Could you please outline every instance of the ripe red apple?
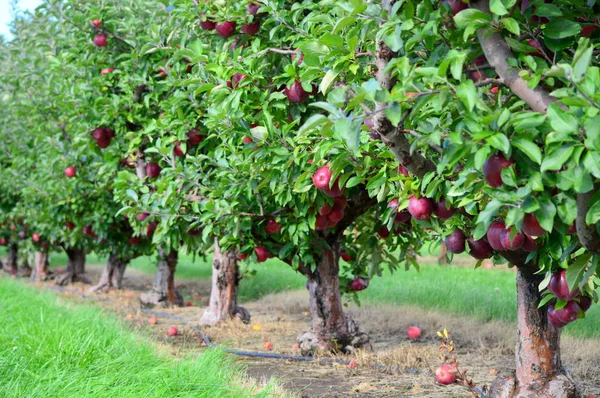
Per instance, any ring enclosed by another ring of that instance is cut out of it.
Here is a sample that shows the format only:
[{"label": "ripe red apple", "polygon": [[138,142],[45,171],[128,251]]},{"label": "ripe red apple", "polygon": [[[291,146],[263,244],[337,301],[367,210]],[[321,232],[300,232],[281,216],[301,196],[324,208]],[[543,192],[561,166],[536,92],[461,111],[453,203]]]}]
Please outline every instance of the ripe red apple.
[{"label": "ripe red apple", "polygon": [[476,259],[486,259],[492,257],[492,249],[490,245],[484,239],[476,240],[472,237],[468,237],[468,245],[470,249],[469,254]]},{"label": "ripe red apple", "polygon": [[71,178],[75,176],[76,175],[76,171],[75,167],[71,166],[70,166],[65,169],[65,173],[66,177]]},{"label": "ripe red apple", "polygon": [[320,190],[324,190],[329,188],[329,184],[332,176],[332,173],[328,165],[327,165],[318,169],[313,176],[313,182],[316,188]]},{"label": "ripe red apple", "polygon": [[99,27],[103,24],[102,23],[100,20],[96,19],[95,18],[92,22],[93,26],[95,27]]},{"label": "ripe red apple", "polygon": [[486,182],[493,188],[497,188],[503,185],[501,174],[502,169],[510,166],[515,161],[507,159],[502,153],[498,152],[491,157],[484,163],[483,167],[483,171]]},{"label": "ripe red apple", "polygon": [[332,226],[336,224],[343,219],[344,215],[344,209],[339,207],[334,207],[330,213],[327,216],[330,222],[329,221],[329,226]]},{"label": "ripe red apple", "polygon": [[211,20],[207,18],[208,19],[202,20],[202,18],[199,22],[200,27],[204,30],[208,31],[213,30],[216,28],[216,23]]},{"label": "ripe red apple", "polygon": [[336,198],[342,196],[344,192],[340,189],[339,184],[339,177],[338,177],[331,188],[327,188],[322,191],[328,196],[332,198]]},{"label": "ripe red apple", "polygon": [[226,39],[233,35],[235,31],[236,26],[236,22],[234,21],[225,21],[227,22],[217,23],[215,27],[215,28],[218,34],[222,37]]},{"label": "ripe red apple", "polygon": [[379,230],[378,229],[378,234],[381,238],[386,239],[390,234],[390,232],[386,226],[381,226]]},{"label": "ripe red apple", "polygon": [[349,262],[353,260],[353,257],[348,253],[344,250],[342,252],[341,250],[340,256],[344,261]]},{"label": "ripe red apple", "polygon": [[241,28],[242,33],[252,36],[256,34],[258,31],[260,27],[260,23],[261,22],[257,21],[256,22],[244,25]]},{"label": "ripe red apple", "polygon": [[574,321],[578,319],[580,308],[577,303],[578,302],[573,301],[569,301],[563,308],[555,310],[556,317],[562,322],[566,324]]},{"label": "ripe red apple", "polygon": [[105,140],[108,138],[107,131],[103,128],[95,128],[92,134],[93,139],[97,141],[100,140]]},{"label": "ripe red apple", "polygon": [[130,245],[135,246],[136,246],[140,243],[141,239],[139,237],[135,236],[131,236],[129,239],[129,241]]},{"label": "ripe red apple", "polygon": [[149,222],[146,228],[146,236],[150,237],[151,236],[153,235],[158,226],[158,224],[154,222]]},{"label": "ripe red apple", "polygon": [[437,217],[442,219],[445,220],[449,218],[455,213],[455,209],[450,206],[448,209],[447,204],[445,198],[442,198],[440,201],[434,204],[434,213]]},{"label": "ripe red apple", "polygon": [[158,322],[158,318],[156,317],[152,317],[148,319],[148,323],[152,325],[157,324]]},{"label": "ripe red apple", "polygon": [[186,301],[185,304],[186,307],[192,307],[193,305],[194,304],[190,301]]},{"label": "ripe red apple", "polygon": [[570,225],[567,232],[568,235],[571,235],[576,233],[576,224],[574,221],[573,224]]},{"label": "ripe red apple", "polygon": [[287,97],[290,102],[295,103],[301,103],[307,100],[309,93],[304,90],[301,83],[299,81],[295,81],[288,90],[287,86],[284,90],[284,93]]},{"label": "ripe red apple", "polygon": [[25,239],[27,237],[27,233],[24,231],[19,231],[18,233],[18,237],[21,239]]},{"label": "ripe red apple", "polygon": [[548,317],[549,322],[556,328],[560,328],[565,327],[566,323],[561,321],[558,317],[555,308],[555,304],[550,304],[547,311]]},{"label": "ripe red apple", "polygon": [[230,80],[230,81],[227,82],[227,86],[232,89],[233,89],[237,88],[240,82],[246,78],[246,76],[244,74],[240,73],[237,73],[233,74]]},{"label": "ripe red apple", "polygon": [[583,37],[588,37],[592,35],[592,34],[595,30],[600,29],[600,26],[598,25],[584,25],[586,26],[582,26],[581,35]]},{"label": "ripe red apple", "polygon": [[112,68],[104,68],[106,69],[102,69],[100,72],[101,75],[106,75],[111,73],[115,70]]},{"label": "ripe red apple", "polygon": [[533,213],[529,213],[524,216],[522,229],[528,236],[536,237],[545,235],[547,231],[544,230],[539,223],[535,214]]},{"label": "ripe red apple", "polygon": [[91,238],[93,238],[95,235],[92,226],[87,225],[89,226],[83,226],[82,231],[83,233]]},{"label": "ripe red apple", "polygon": [[570,292],[566,277],[566,270],[563,269],[558,272],[554,273],[551,278],[548,287],[549,291],[553,293],[558,299],[565,301],[569,301],[573,299],[580,294],[578,287],[571,291]]},{"label": "ripe red apple", "polygon": [[279,233],[281,231],[282,225],[275,220],[273,219],[269,219],[266,224],[264,228],[265,232],[270,235]]},{"label": "ripe red apple", "polygon": [[394,219],[394,223],[399,224],[403,224],[410,220],[411,216],[409,212],[406,210],[404,210],[397,213]]},{"label": "ripe red apple", "polygon": [[457,228],[448,236],[444,240],[448,251],[455,254],[459,254],[465,252],[465,236],[462,230]]},{"label": "ripe red apple", "polygon": [[245,260],[248,256],[248,254],[246,253],[238,253],[236,256],[238,260]]},{"label": "ripe red apple", "polygon": [[453,384],[456,380],[456,369],[452,366],[448,364],[443,364],[435,370],[435,377],[437,382],[444,385],[448,385]]},{"label": "ripe red apple", "polygon": [[95,45],[98,47],[106,47],[107,43],[107,38],[106,36],[102,34],[99,34],[94,36],[93,41],[94,45]]},{"label": "ripe red apple", "polygon": [[421,332],[420,328],[414,326],[410,326],[409,328],[408,326],[407,333],[408,339],[413,340],[419,339],[421,336]]},{"label": "ripe red apple", "polygon": [[[292,62],[294,62],[298,57],[298,65],[301,65],[303,62],[304,58],[304,54],[300,53],[302,52],[298,52],[291,55],[291,57]],[[298,53],[299,55],[299,56],[297,55]]]},{"label": "ripe red apple", "polygon": [[354,291],[360,291],[366,289],[367,285],[368,286],[366,282],[361,278],[356,278],[352,280],[350,284],[350,289]]},{"label": "ripe red apple", "polygon": [[325,230],[329,225],[329,219],[327,215],[322,215],[318,214],[316,217],[315,228],[315,230]]},{"label": "ripe red apple", "polygon": [[137,215],[136,218],[138,221],[143,222],[150,214],[146,212],[145,212]]},{"label": "ripe red apple", "polygon": [[526,43],[530,46],[535,48],[537,50],[526,54],[537,57],[543,57],[542,48],[541,44],[535,39],[531,39]]},{"label": "ripe red apple", "polygon": [[499,87],[497,86],[492,86],[494,87],[491,87],[490,91],[492,92],[490,93],[497,94],[499,90]]},{"label": "ripe red apple", "polygon": [[264,12],[259,14],[258,11],[262,5],[260,4],[252,3],[247,5],[247,9],[250,14],[254,16],[263,16],[267,14],[267,13]]},{"label": "ripe red apple", "polygon": [[34,233],[33,232],[32,237],[33,242],[37,242],[36,243],[40,241],[40,235],[36,233]]},{"label": "ripe red apple", "polygon": [[347,200],[345,196],[339,196],[334,198],[334,207],[345,209],[347,205]]},{"label": "ripe red apple", "polygon": [[161,169],[161,168],[158,164],[154,162],[151,162],[146,165],[146,172],[148,177],[151,178],[156,178],[160,175]]},{"label": "ripe red apple", "polygon": [[8,241],[7,239],[3,237],[4,238],[0,238],[0,246],[6,246],[8,245]]},{"label": "ripe red apple", "polygon": [[270,342],[265,342],[264,345],[264,349],[268,351],[271,351],[273,348],[273,344]]},{"label": "ripe red apple", "polygon": [[387,206],[389,208],[394,208],[394,209],[398,207],[399,206],[399,202],[398,199],[394,199],[390,201]]},{"label": "ripe red apple", "polygon": [[518,232],[511,238],[512,233],[512,229],[506,229],[501,231],[499,236],[500,238],[500,242],[504,250],[514,251],[522,247],[524,240],[524,236],[522,233]]},{"label": "ripe red apple", "polygon": [[323,216],[328,215],[333,210],[333,206],[330,204],[326,203],[326,204],[320,207],[319,210],[319,214]]},{"label": "ripe red apple", "polygon": [[487,77],[483,71],[476,70],[471,72],[469,78],[475,83],[486,79]]},{"label": "ripe red apple", "polygon": [[258,263],[266,261],[270,256],[270,254],[266,248],[264,247],[257,247],[256,246],[255,251],[257,258]]},{"label": "ripe red apple", "polygon": [[182,149],[181,147],[181,143],[180,141],[176,141],[174,144],[173,152],[175,156],[180,157],[186,156]]},{"label": "ripe red apple", "polygon": [[531,237],[525,234],[523,243],[522,247],[521,247],[524,251],[529,252],[535,251],[538,247],[534,239]]},{"label": "ripe red apple", "polygon": [[409,172],[407,168],[401,164],[400,164],[397,169],[398,173],[404,175],[405,177],[409,177]]},{"label": "ripe red apple", "polygon": [[461,0],[442,0],[441,3],[444,4],[444,3],[449,5],[451,12],[452,16],[457,14],[461,11],[466,9],[468,5],[464,4]]},{"label": "ripe red apple", "polygon": [[418,198],[413,196],[409,199],[408,206],[408,210],[413,217],[418,220],[427,220],[431,215],[433,211],[433,204],[431,199],[423,197]]},{"label": "ripe red apple", "polygon": [[180,333],[176,327],[170,327],[167,331],[167,335],[171,337],[176,336]]},{"label": "ripe red apple", "polygon": [[592,299],[586,296],[580,295],[575,298],[578,300],[578,304],[581,309],[585,312],[589,309],[592,303]]},{"label": "ripe red apple", "polygon": [[68,230],[72,230],[75,229],[75,224],[70,221],[67,221],[65,224],[65,226]]},{"label": "ripe red apple", "polygon": [[501,251],[505,250],[501,243],[500,236],[501,232],[506,229],[505,223],[501,221],[493,221],[488,230],[486,235],[488,241],[490,245],[494,250]]},{"label": "ripe red apple", "polygon": [[185,134],[189,137],[188,138],[187,143],[191,146],[195,146],[199,144],[204,140],[205,136],[201,134],[199,130],[197,129],[192,129]]}]

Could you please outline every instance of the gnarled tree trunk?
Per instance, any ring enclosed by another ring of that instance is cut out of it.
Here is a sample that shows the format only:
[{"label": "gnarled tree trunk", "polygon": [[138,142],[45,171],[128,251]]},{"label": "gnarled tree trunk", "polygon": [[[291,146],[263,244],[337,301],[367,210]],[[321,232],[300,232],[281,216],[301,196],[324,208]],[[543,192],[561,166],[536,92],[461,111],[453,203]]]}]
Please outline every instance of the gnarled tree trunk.
[{"label": "gnarled tree trunk", "polygon": [[236,254],[233,252],[222,252],[217,240],[215,238],[212,277],[211,295],[209,305],[200,320],[200,325],[214,325],[222,321],[237,317],[245,323],[249,323],[250,319],[250,313],[244,308],[237,305],[239,281],[241,279]]},{"label": "gnarled tree trunk", "polygon": [[302,334],[298,337],[302,354],[308,355],[321,350],[351,352],[355,348],[361,347],[369,342],[369,336],[360,331],[355,321],[345,314],[340,291],[339,270],[339,242],[335,242],[331,249],[322,248],[322,255],[313,273],[312,271],[307,284],[309,292],[309,303],[312,320],[312,326],[311,330]]},{"label": "gnarled tree trunk", "polygon": [[168,255],[164,247],[158,249],[158,255],[157,272],[152,291],[147,293],[141,293],[140,300],[142,305],[151,306],[157,305],[170,306],[172,305],[183,306],[183,297],[176,291],[174,283],[174,276],[176,269],[178,253],[175,249],[168,249]]},{"label": "gnarled tree trunk", "polygon": [[547,306],[538,309],[541,297],[538,285],[543,280],[543,275],[535,275],[530,270],[518,269],[517,274],[517,291],[518,331],[516,351],[516,370],[513,376],[497,378],[491,386],[491,396],[495,398],[575,398],[581,396],[578,387],[568,371],[562,366],[560,352],[560,330],[552,326],[547,320]]},{"label": "gnarled tree trunk", "polygon": [[18,268],[18,244],[14,242],[10,244],[8,249],[6,265],[5,272],[9,273],[14,276],[16,276]]},{"label": "gnarled tree trunk", "polygon": [[31,274],[31,281],[44,281],[48,279],[50,274],[48,269],[49,261],[48,248],[44,248],[40,251],[35,252],[34,261],[34,266],[33,271]]},{"label": "gnarled tree trunk", "polygon": [[56,281],[57,285],[64,285],[69,283],[80,282],[91,284],[92,282],[91,278],[85,273],[85,265],[86,255],[84,249],[73,248],[64,249],[68,257],[67,270],[62,274],[57,276]]},{"label": "gnarled tree trunk", "polygon": [[89,289],[89,292],[107,292],[112,288],[121,289],[123,277],[125,270],[131,259],[122,257],[118,253],[114,252],[110,254],[110,255],[104,270],[99,280],[98,284]]}]

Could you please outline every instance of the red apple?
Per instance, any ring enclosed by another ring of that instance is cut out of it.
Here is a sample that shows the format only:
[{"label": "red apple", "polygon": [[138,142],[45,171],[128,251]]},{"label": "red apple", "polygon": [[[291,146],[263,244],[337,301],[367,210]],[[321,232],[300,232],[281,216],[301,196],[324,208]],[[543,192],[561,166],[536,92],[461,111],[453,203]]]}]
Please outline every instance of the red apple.
[{"label": "red apple", "polygon": [[146,236],[150,237],[150,235],[151,237],[157,228],[158,224],[154,222],[149,222],[146,228]]},{"label": "red apple", "polygon": [[222,37],[226,39],[233,35],[235,31],[236,26],[236,22],[234,21],[225,21],[227,22],[217,23],[215,27],[217,33]]},{"label": "red apple", "polygon": [[103,24],[102,23],[100,20],[96,19],[92,21],[93,26],[95,27],[99,27]]},{"label": "red apple", "polygon": [[547,231],[544,230],[539,223],[535,214],[533,213],[529,213],[524,216],[522,230],[523,228],[523,232],[530,236],[535,237],[541,236],[545,235]]},{"label": "red apple", "polygon": [[260,9],[261,5],[261,4],[252,3],[247,5],[247,10],[251,15],[256,16],[258,15],[258,10]]},{"label": "red apple", "polygon": [[257,258],[258,263],[266,261],[270,256],[270,254],[266,248],[264,247],[257,247],[256,246],[255,251]]},{"label": "red apple", "polygon": [[340,189],[339,184],[339,177],[338,177],[331,188],[327,188],[322,191],[328,196],[332,198],[336,198],[342,196],[344,192]]},{"label": "red apple", "polygon": [[21,239],[25,239],[27,237],[27,233],[24,231],[19,231],[18,233],[18,237]]},{"label": "red apple", "polygon": [[[298,65],[301,65],[303,62],[304,58],[304,54],[298,51],[298,52],[291,55],[291,59],[293,63],[296,59],[298,59]],[[299,56],[297,55],[298,53],[299,55]]]},{"label": "red apple", "polygon": [[455,213],[455,209],[452,207],[447,205],[445,198],[442,198],[440,201],[434,204],[434,213],[437,217],[442,219],[445,220],[449,218]]},{"label": "red apple", "polygon": [[313,182],[316,188],[320,190],[324,190],[329,188],[329,185],[332,175],[331,169],[327,165],[318,169],[313,176]]},{"label": "red apple", "polygon": [[496,86],[492,86],[494,87],[491,87],[490,91],[492,92],[490,93],[497,94],[499,90],[499,87]]},{"label": "red apple", "polygon": [[446,244],[447,250],[452,253],[457,254],[463,253],[465,250],[465,236],[462,230],[457,228],[448,236],[444,240]]},{"label": "red apple", "polygon": [[421,336],[421,332],[420,328],[414,326],[410,326],[409,328],[408,326],[407,333],[408,339],[413,340],[419,339]]},{"label": "red apple", "polygon": [[349,262],[353,260],[353,257],[344,250],[342,252],[341,250],[340,256],[344,261]]},{"label": "red apple", "polygon": [[413,217],[418,220],[428,220],[433,211],[433,204],[431,199],[423,197],[418,198],[414,196],[409,199],[408,206],[408,210]]},{"label": "red apple", "polygon": [[269,219],[266,224],[264,228],[266,233],[270,235],[276,234],[280,232],[282,227],[282,225],[275,220],[273,219]]},{"label": "red apple", "polygon": [[302,85],[299,81],[295,81],[290,87],[289,89],[287,88],[284,89],[284,93],[287,97],[290,102],[295,103],[302,103],[308,99],[308,93],[303,89]]},{"label": "red apple", "polygon": [[137,215],[136,218],[138,221],[143,222],[150,214],[146,212],[145,212]]},{"label": "red apple", "polygon": [[559,300],[568,301],[572,300],[580,294],[578,287],[571,291],[570,292],[566,277],[566,270],[563,269],[553,274],[550,280],[548,287],[549,291],[553,293]]},{"label": "red apple", "polygon": [[389,208],[394,208],[394,209],[398,207],[399,206],[399,202],[398,199],[394,199],[390,201],[387,206]]},{"label": "red apple", "polygon": [[329,225],[329,220],[328,216],[319,214],[316,216],[315,229],[316,230],[325,230]]},{"label": "red apple", "polygon": [[248,256],[248,254],[246,253],[238,253],[236,256],[238,260],[245,260]]},{"label": "red apple", "polygon": [[381,226],[379,230],[378,229],[378,234],[381,238],[385,239],[389,236],[390,232],[386,226]]},{"label": "red apple", "polygon": [[37,242],[36,243],[40,241],[40,235],[36,233],[34,233],[33,232],[32,237],[33,242]]},{"label": "red apple", "polygon": [[352,280],[350,284],[350,289],[354,291],[360,291],[366,289],[367,285],[368,286],[366,282],[361,278],[356,278]]},{"label": "red apple", "polygon": [[129,239],[129,241],[130,245],[135,246],[139,244],[141,240],[139,237],[135,236],[131,236]]},{"label": "red apple", "polygon": [[74,167],[70,166],[65,169],[65,173],[66,177],[71,178],[75,176],[76,174],[76,170]]},{"label": "red apple", "polygon": [[407,168],[401,164],[400,164],[397,169],[398,173],[404,175],[405,177],[409,177],[409,172]]},{"label": "red apple", "polygon": [[107,38],[106,36],[102,34],[99,34],[94,36],[93,41],[94,45],[95,45],[98,47],[106,47],[107,43]]},{"label": "red apple", "polygon": [[558,317],[555,308],[555,304],[550,304],[547,311],[548,317],[549,322],[556,328],[560,328],[565,327],[566,323],[561,321]]},{"label": "red apple", "polygon": [[339,207],[334,207],[330,213],[327,216],[329,220],[329,226],[332,226],[336,224],[343,219],[344,215],[344,209]]},{"label": "red apple", "polygon": [[600,26],[598,25],[584,25],[586,26],[582,26],[581,35],[583,37],[587,37],[591,36],[594,31],[600,28]]},{"label": "red apple", "polygon": [[444,3],[449,5],[452,15],[456,15],[457,14],[461,11],[467,9],[467,5],[460,0],[442,0],[441,3]]},{"label": "red apple", "polygon": [[506,229],[504,222],[500,221],[494,221],[490,226],[487,232],[487,239],[490,245],[494,250],[501,251],[505,250],[501,243],[500,236],[501,232]]},{"label": "red apple", "polygon": [[115,70],[112,68],[104,68],[106,69],[102,69],[100,72],[101,75],[106,75],[111,73]]},{"label": "red apple", "polygon": [[75,224],[70,221],[67,221],[65,224],[65,226],[68,230],[72,230],[75,229]]},{"label": "red apple", "polygon": [[471,72],[469,78],[474,82],[478,82],[486,79],[487,77],[483,71],[476,70]]},{"label": "red apple", "polygon": [[326,203],[326,204],[320,207],[319,210],[319,214],[323,216],[328,215],[333,210],[333,206],[330,204]]},{"label": "red apple", "polygon": [[334,207],[345,209],[347,205],[347,200],[345,196],[339,196],[334,198]]},{"label": "red apple", "polygon": [[148,319],[148,323],[152,325],[157,324],[158,322],[158,318],[156,317],[152,317]]},{"label": "red apple", "polygon": [[456,380],[456,369],[452,366],[448,364],[443,364],[435,370],[435,377],[437,382],[444,385],[448,385],[453,384]]},{"label": "red apple", "polygon": [[264,349],[268,351],[271,351],[273,348],[273,344],[270,342],[265,342],[264,345]]},{"label": "red apple", "polygon": [[578,300],[578,304],[581,309],[585,312],[589,309],[592,303],[592,299],[586,296],[580,295],[575,298]]},{"label": "red apple", "polygon": [[476,259],[486,259],[492,257],[492,249],[490,245],[484,239],[476,240],[472,237],[468,237],[468,245],[470,249],[469,254]]},{"label": "red apple", "polygon": [[244,25],[241,28],[242,33],[252,36],[256,34],[258,31],[260,27],[260,23],[261,22],[257,21],[256,22]]},{"label": "red apple", "polygon": [[499,236],[502,247],[506,250],[510,251],[514,251],[522,247],[524,240],[524,235],[518,231],[511,239],[512,233],[512,229],[506,229],[501,231]]},{"label": "red apple", "polygon": [[233,74],[230,80],[230,81],[227,82],[227,86],[232,89],[234,89],[238,87],[240,82],[246,78],[247,77],[243,74],[239,73],[234,73],[236,74]]},{"label": "red apple", "polygon": [[199,130],[197,129],[190,129],[186,134],[188,137],[187,143],[191,146],[195,146],[199,144],[204,140],[205,136],[201,134]]},{"label": "red apple", "polygon": [[525,234],[523,243],[522,247],[521,247],[524,251],[529,252],[535,251],[538,247],[534,239],[531,237]]},{"label": "red apple", "polygon": [[193,302],[189,301],[186,301],[185,304],[186,307],[192,307],[194,305]]},{"label": "red apple", "polygon": [[560,321],[566,324],[574,321],[578,319],[580,308],[577,303],[578,302],[573,301],[569,301],[563,308],[555,310],[556,316]]},{"label": "red apple", "polygon": [[248,136],[245,136],[243,139],[243,143],[247,145],[248,144],[250,144],[254,142],[252,138]]},{"label": "red apple", "polygon": [[92,226],[87,225],[89,226],[83,226],[82,231],[83,233],[91,238],[94,238],[95,236]]},{"label": "red apple", "polygon": [[176,141],[174,144],[173,152],[175,156],[180,157],[186,156],[182,149],[181,147],[181,143],[180,141]]},{"label": "red apple", "polygon": [[146,172],[148,177],[151,178],[156,178],[160,175],[161,169],[161,168],[158,164],[154,162],[151,162],[146,165]]},{"label": "red apple", "polygon": [[216,28],[216,23],[209,19],[204,19],[206,20],[200,20],[199,23],[200,27],[204,30],[208,31],[213,30]]},{"label": "red apple", "polygon": [[176,327],[170,327],[167,331],[167,335],[171,337],[176,336],[180,333]]},{"label": "red apple", "polygon": [[403,224],[410,220],[411,216],[409,212],[406,210],[404,210],[397,213],[394,219],[394,223],[399,224]]},{"label": "red apple", "polygon": [[483,171],[486,182],[493,188],[497,188],[503,185],[503,182],[501,178],[501,170],[509,166],[515,162],[507,159],[502,153],[496,153],[485,162],[483,166]]},{"label": "red apple", "polygon": [[7,239],[3,237],[4,238],[0,238],[0,246],[6,246],[8,245],[8,241]]},{"label": "red apple", "polygon": [[526,54],[537,57],[543,57],[542,48],[541,44],[535,39],[531,39],[526,43],[530,46],[535,48],[537,50]]}]

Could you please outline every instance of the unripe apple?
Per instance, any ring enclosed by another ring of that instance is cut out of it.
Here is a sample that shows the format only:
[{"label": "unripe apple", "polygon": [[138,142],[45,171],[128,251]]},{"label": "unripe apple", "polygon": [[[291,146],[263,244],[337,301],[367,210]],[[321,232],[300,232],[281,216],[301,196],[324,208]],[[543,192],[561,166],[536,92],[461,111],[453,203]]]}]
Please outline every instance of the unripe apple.
[{"label": "unripe apple", "polygon": [[409,328],[408,326],[407,333],[408,339],[413,340],[419,339],[421,336],[421,332],[420,328],[414,326],[410,326]]},{"label": "unripe apple", "polygon": [[580,294],[578,287],[571,291],[570,292],[566,277],[566,271],[564,269],[560,271],[553,274],[550,280],[548,287],[549,291],[555,295],[559,300],[568,301],[572,300]]},{"label": "unripe apple", "polygon": [[262,263],[260,262],[265,262],[270,256],[269,252],[268,251],[265,247],[257,247],[256,246],[255,251],[257,258],[257,262]]},{"label": "unripe apple", "polygon": [[332,173],[328,165],[327,165],[318,169],[313,176],[313,182],[316,188],[320,190],[324,190],[329,188],[329,184],[332,176]]},{"label": "unripe apple", "polygon": [[431,199],[423,197],[418,198],[413,196],[409,199],[408,206],[408,210],[413,217],[418,220],[427,220],[431,215],[433,211],[433,205]]},{"label": "unripe apple", "polygon": [[260,27],[260,23],[261,22],[257,21],[256,22],[244,25],[241,28],[242,33],[252,36],[256,34],[258,31]]},{"label": "unripe apple", "polygon": [[156,163],[155,162],[151,162],[146,165],[146,172],[148,177],[151,178],[157,178],[160,174],[161,170],[160,166]]},{"label": "unripe apple", "polygon": [[40,241],[40,235],[36,233],[34,233],[33,232],[32,237],[33,242],[37,242],[36,243]]},{"label": "unripe apple", "polygon": [[505,223],[501,221],[493,221],[488,230],[486,235],[488,241],[490,245],[494,250],[501,251],[505,250],[501,243],[500,236],[501,232],[506,229]]},{"label": "unripe apple", "polygon": [[302,85],[299,81],[295,81],[288,90],[287,86],[284,90],[284,93],[287,97],[290,102],[295,103],[302,103],[308,99],[308,93],[303,89]]},{"label": "unripe apple", "polygon": [[443,364],[435,370],[435,377],[437,382],[444,385],[448,385],[453,384],[456,380],[456,368],[448,364]]},{"label": "unripe apple", "polygon": [[65,173],[66,177],[71,178],[75,176],[76,174],[76,170],[74,167],[70,166],[65,169]]},{"label": "unripe apple", "polygon": [[459,254],[465,252],[465,236],[462,230],[456,228],[450,235],[445,238],[445,243],[448,251],[455,254]]},{"label": "unripe apple", "polygon": [[111,73],[115,70],[112,68],[104,68],[106,69],[102,69],[100,72],[101,75],[106,75]]},{"label": "unripe apple", "polygon": [[580,308],[577,303],[578,302],[573,301],[569,301],[563,308],[555,310],[556,315],[558,319],[562,322],[566,324],[574,321],[578,319]]},{"label": "unripe apple", "polygon": [[410,220],[411,216],[409,212],[406,210],[404,210],[397,213],[394,219],[394,223],[399,224],[403,224]]},{"label": "unripe apple", "polygon": [[353,260],[353,257],[344,250],[342,252],[341,250],[340,256],[344,261],[349,262]]},{"label": "unripe apple", "polygon": [[356,278],[352,280],[350,284],[350,289],[354,291],[360,291],[366,289],[367,285],[368,286],[366,282],[361,278]]},{"label": "unripe apple", "polygon": [[143,222],[150,214],[146,212],[145,212],[137,215],[136,218],[138,221]]},{"label": "unripe apple", "polygon": [[213,30],[216,28],[216,23],[209,19],[204,19],[206,20],[200,20],[199,23],[200,27],[204,30],[208,31]]},{"label": "unripe apple", "polygon": [[535,214],[533,213],[529,213],[524,216],[522,229],[524,233],[530,236],[535,237],[541,236],[545,235],[547,231],[544,230],[539,223]]},{"label": "unripe apple", "polygon": [[176,327],[170,327],[167,331],[167,335],[171,337],[176,336],[180,333]]},{"label": "unripe apple", "polygon": [[581,309],[585,312],[589,309],[592,303],[592,299],[586,296],[580,295],[575,298],[578,300],[578,304]]},{"label": "unripe apple", "polygon": [[484,239],[476,240],[472,237],[468,237],[468,245],[470,249],[469,254],[476,259],[486,259],[492,257],[492,247]]},{"label": "unripe apple", "polygon": [[106,36],[102,34],[99,34],[94,36],[93,41],[94,45],[95,45],[98,47],[106,47],[107,43],[107,38]]},{"label": "unripe apple", "polygon": [[501,176],[502,169],[510,166],[515,161],[507,159],[502,153],[496,153],[485,162],[483,166],[483,171],[486,182],[493,188],[497,188],[503,185],[503,182]]},{"label": "unripe apple", "polygon": [[442,219],[445,220],[449,218],[455,213],[455,210],[451,205],[448,209],[447,204],[445,198],[442,198],[439,202],[435,203],[434,208],[434,213],[437,217]]},{"label": "unripe apple", "polygon": [[269,219],[266,224],[264,228],[265,232],[270,235],[279,233],[281,231],[282,225],[275,220],[273,219]]},{"label": "unripe apple", "polygon": [[379,230],[378,229],[378,234],[381,238],[385,239],[389,236],[390,232],[386,226],[381,226]]},{"label": "unripe apple", "polygon": [[233,35],[235,31],[236,26],[236,22],[234,21],[225,21],[227,22],[217,23],[215,27],[217,33],[222,37],[226,39]]},{"label": "unripe apple", "polygon": [[195,146],[202,142],[203,141],[205,137],[204,135],[200,133],[200,130],[196,129],[190,129],[186,134],[188,137],[187,143],[191,146]]},{"label": "unripe apple", "polygon": [[555,308],[555,304],[550,304],[547,311],[548,317],[549,322],[556,328],[560,328],[565,327],[566,323],[561,321],[558,317]]},{"label": "unripe apple", "polygon": [[506,229],[500,232],[500,240],[502,247],[506,250],[510,251],[514,251],[520,248],[523,244],[524,240],[524,235],[518,231],[511,239],[512,234],[511,229]]}]

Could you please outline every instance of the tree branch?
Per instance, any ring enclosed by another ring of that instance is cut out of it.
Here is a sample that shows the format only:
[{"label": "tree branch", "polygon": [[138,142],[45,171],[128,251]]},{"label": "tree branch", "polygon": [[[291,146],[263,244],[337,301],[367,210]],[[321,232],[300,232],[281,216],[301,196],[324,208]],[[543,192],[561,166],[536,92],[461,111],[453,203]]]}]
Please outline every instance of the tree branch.
[{"label": "tree branch", "polygon": [[332,236],[336,239],[343,234],[347,227],[351,225],[360,215],[364,214],[367,209],[375,205],[377,202],[376,198],[370,198],[368,192],[364,186],[359,186],[359,193],[353,196],[351,200],[348,203],[344,213],[344,217],[337,224],[332,234],[328,235],[330,237]]}]

